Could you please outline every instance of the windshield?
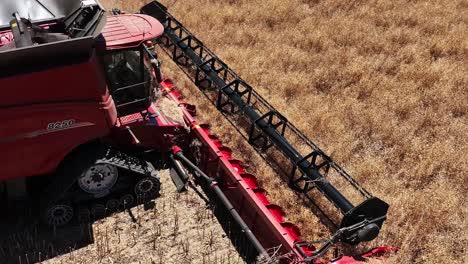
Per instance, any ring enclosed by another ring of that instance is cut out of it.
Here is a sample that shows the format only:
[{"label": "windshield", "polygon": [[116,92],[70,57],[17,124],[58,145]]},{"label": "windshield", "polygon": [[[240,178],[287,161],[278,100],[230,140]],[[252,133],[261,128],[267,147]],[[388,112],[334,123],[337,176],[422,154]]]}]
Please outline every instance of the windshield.
[{"label": "windshield", "polygon": [[152,80],[151,73],[145,62],[145,57],[141,47],[140,50],[124,50],[116,51],[103,55],[102,60],[107,79],[109,90],[116,104],[119,116],[141,111],[147,108],[151,98],[152,93],[151,89],[152,85]]},{"label": "windshield", "polygon": [[109,83],[112,88],[119,88],[129,86],[143,81],[141,68],[142,68],[140,57],[140,52],[138,51],[126,50],[128,51],[117,52],[109,54],[104,56],[104,67],[110,83]]}]

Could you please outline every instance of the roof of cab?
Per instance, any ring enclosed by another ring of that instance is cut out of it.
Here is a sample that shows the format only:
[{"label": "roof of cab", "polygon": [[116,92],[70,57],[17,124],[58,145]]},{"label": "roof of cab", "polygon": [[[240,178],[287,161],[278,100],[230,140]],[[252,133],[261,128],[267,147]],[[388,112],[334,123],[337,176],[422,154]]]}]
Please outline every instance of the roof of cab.
[{"label": "roof of cab", "polygon": [[106,43],[106,49],[111,50],[131,48],[139,46],[142,42],[156,38],[163,34],[164,28],[160,22],[151,16],[136,14],[125,14],[123,15],[109,16],[107,19],[107,23],[102,33]]}]

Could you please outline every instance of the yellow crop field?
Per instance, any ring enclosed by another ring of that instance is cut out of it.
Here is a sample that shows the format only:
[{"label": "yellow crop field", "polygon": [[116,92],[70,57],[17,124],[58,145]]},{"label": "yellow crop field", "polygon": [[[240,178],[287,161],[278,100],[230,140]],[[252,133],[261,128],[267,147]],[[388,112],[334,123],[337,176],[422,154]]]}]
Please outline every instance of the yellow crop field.
[{"label": "yellow crop field", "polygon": [[[379,245],[399,246],[400,251],[389,259],[389,263],[467,263],[468,229],[467,221],[468,167],[468,2],[464,0],[396,0],[350,1],[328,0],[228,0],[224,1],[204,0],[162,1],[178,19],[248,82],[276,108],[320,146],[373,194],[390,204],[388,218],[378,239],[355,250],[359,251]],[[297,202],[297,198],[254,151],[251,147],[242,144],[234,130],[176,67],[165,57],[164,73],[176,82],[189,102],[198,105],[200,118],[210,122],[226,144],[236,149],[236,155],[247,162],[249,169],[259,177],[263,187],[269,191],[271,200],[285,208],[289,220],[300,226],[304,239],[313,240],[329,236],[330,232],[303,202]],[[117,6],[130,11],[142,5],[141,1],[110,1],[104,1],[107,7]]]}]

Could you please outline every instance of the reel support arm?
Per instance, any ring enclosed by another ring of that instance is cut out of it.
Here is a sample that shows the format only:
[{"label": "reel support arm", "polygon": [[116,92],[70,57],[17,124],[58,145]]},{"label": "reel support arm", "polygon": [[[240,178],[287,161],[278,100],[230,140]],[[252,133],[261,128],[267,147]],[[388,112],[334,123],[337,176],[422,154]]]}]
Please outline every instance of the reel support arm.
[{"label": "reel support arm", "polygon": [[208,184],[230,213],[234,220],[238,223],[249,240],[261,256],[268,256],[267,252],[261,244],[236,210],[227,197],[226,197],[216,181],[207,175],[187,158],[183,155],[182,151],[179,147],[175,146],[173,149],[173,157],[180,161],[193,171]]}]

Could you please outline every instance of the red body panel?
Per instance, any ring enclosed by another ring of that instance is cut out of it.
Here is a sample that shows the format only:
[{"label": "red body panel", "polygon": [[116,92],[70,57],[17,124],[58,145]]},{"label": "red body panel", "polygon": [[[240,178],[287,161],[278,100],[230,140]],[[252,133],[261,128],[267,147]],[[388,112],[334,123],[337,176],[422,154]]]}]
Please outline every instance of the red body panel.
[{"label": "red body panel", "polygon": [[[123,149],[130,148],[137,146],[154,149],[160,152],[169,152],[173,144],[172,139],[178,136],[184,136],[186,131],[182,124],[172,122],[166,118],[155,102],[148,108],[148,110],[141,113],[137,113],[119,118],[116,127],[113,129],[109,138],[113,143]],[[129,133],[128,129],[129,127],[136,138],[132,137],[131,133]],[[147,113],[153,114],[155,115],[147,115]]]},{"label": "red body panel", "polygon": [[394,253],[398,251],[398,248],[392,247],[377,247],[368,252],[358,256],[343,256],[334,260],[328,263],[335,264],[354,264],[365,263],[368,261],[366,260],[375,259],[385,259],[389,254]]},{"label": "red body panel", "polygon": [[23,105],[44,104],[62,102],[92,101],[96,102],[105,101],[108,97],[105,77],[96,56],[93,56],[89,61],[79,64],[56,67],[39,72],[17,75],[0,79],[0,87],[2,87],[2,96],[0,99],[0,106],[1,108]]},{"label": "red body panel", "polygon": [[[0,181],[17,177],[46,174],[53,172],[66,155],[78,146],[91,140],[104,136],[108,133],[109,127],[105,121],[105,115],[96,102],[88,103],[68,103],[50,104],[25,107],[17,107],[0,110],[0,148],[3,150],[0,155],[2,170]],[[48,125],[58,120],[65,121],[72,120],[64,128],[48,129]]]},{"label": "red body panel", "polygon": [[78,146],[90,140],[102,137],[108,134],[111,128],[116,122],[116,113],[114,104],[107,90],[105,81],[97,59],[93,56],[90,60],[84,63],[51,69],[39,72],[9,77],[0,79],[0,85],[3,89],[0,99],[0,158],[0,165],[2,169],[0,176],[0,181],[19,177],[39,175],[53,172],[66,154]]},{"label": "red body panel", "polygon": [[12,41],[13,41],[13,36],[12,32],[8,31],[6,32],[0,32],[0,47],[9,43]]}]

